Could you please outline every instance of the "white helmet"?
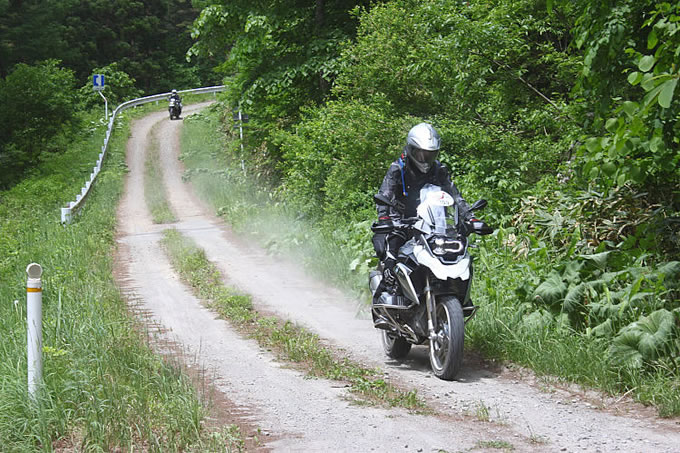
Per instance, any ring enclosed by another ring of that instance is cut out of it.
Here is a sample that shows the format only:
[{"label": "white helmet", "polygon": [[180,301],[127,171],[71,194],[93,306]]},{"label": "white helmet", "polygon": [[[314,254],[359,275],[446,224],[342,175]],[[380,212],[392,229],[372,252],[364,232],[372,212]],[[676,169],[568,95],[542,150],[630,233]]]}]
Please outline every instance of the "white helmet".
[{"label": "white helmet", "polygon": [[172,94],[177,94],[177,90],[175,89],[173,89],[172,92]]},{"label": "white helmet", "polygon": [[407,163],[414,165],[416,169],[423,173],[427,173],[438,156],[440,147],[440,137],[437,131],[428,123],[420,123],[413,127],[409,132],[407,138]]}]

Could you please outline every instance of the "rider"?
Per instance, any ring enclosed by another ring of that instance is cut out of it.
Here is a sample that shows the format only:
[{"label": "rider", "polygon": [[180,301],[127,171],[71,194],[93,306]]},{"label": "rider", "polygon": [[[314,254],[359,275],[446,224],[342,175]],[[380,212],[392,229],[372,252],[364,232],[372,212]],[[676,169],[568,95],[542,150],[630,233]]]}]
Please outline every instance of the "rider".
[{"label": "rider", "polygon": [[[440,147],[440,135],[429,123],[419,123],[408,132],[406,144],[400,157],[391,164],[378,192],[375,196],[378,216],[378,224],[388,227],[392,225],[393,220],[411,217],[415,217],[420,195],[421,188],[428,183],[439,186],[453,197],[459,208],[459,212],[463,221],[469,221],[474,217],[469,205],[463,198],[451,179],[446,167],[437,160]],[[382,291],[393,290],[396,281],[394,271],[399,250],[409,238],[403,230],[393,230],[388,233],[379,233],[374,235],[373,244],[378,257],[383,263],[383,274],[382,287],[375,292],[378,297]]]},{"label": "rider", "polygon": [[176,89],[173,89],[170,96],[169,96],[168,100],[172,99],[176,99],[181,105],[181,98],[178,93]]}]

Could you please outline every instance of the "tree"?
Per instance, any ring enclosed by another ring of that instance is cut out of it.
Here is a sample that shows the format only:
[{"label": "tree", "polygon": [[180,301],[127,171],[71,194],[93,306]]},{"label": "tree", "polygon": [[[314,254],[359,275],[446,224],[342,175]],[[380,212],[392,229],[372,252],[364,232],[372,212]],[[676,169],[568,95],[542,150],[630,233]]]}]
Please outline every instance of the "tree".
[{"label": "tree", "polygon": [[19,64],[4,80],[0,80],[0,122],[3,126],[0,130],[0,166],[3,170],[0,174],[0,187],[5,187],[17,181],[25,170],[37,161],[41,153],[54,150],[49,147],[49,141],[67,125],[73,121],[76,110],[75,105],[75,78],[72,71],[62,68],[57,60],[50,60],[34,66]]},{"label": "tree", "polygon": [[257,111],[259,120],[271,124],[292,124],[299,116],[299,108],[306,103],[319,104],[328,94],[329,88],[339,69],[339,55],[342,44],[354,35],[356,24],[349,11],[358,6],[368,6],[371,2],[364,0],[345,0],[334,2],[316,1],[312,3],[299,0],[252,1],[238,0],[215,2],[195,2],[204,7],[194,25],[192,35],[196,41],[188,54],[195,56],[221,59],[220,72],[230,77],[228,98],[232,106]]},{"label": "tree", "polygon": [[598,3],[583,6],[577,28],[578,42],[585,50],[584,66],[578,86],[584,98],[590,98],[593,93],[598,102],[592,103],[594,118],[581,153],[584,160],[583,175],[605,189],[618,185],[633,184],[655,192],[656,201],[665,199],[677,205],[678,182],[680,178],[680,140],[676,132],[680,127],[680,99],[676,94],[680,70],[680,5],[650,0],[644,1],[620,0],[613,3],[610,8],[604,8]]},{"label": "tree", "polygon": [[158,0],[147,2],[128,0],[109,2],[98,0],[24,0],[9,2],[5,8],[5,14],[0,15],[0,75],[7,75],[15,63],[33,64],[47,58],[57,58],[74,71],[77,78],[84,82],[94,68],[117,63],[122,71],[134,75],[138,87],[147,92],[167,91],[172,88],[198,85],[200,76],[208,74],[208,70],[202,67],[196,68],[189,65],[184,56],[191,45],[189,26],[197,16],[197,12],[187,0]]}]

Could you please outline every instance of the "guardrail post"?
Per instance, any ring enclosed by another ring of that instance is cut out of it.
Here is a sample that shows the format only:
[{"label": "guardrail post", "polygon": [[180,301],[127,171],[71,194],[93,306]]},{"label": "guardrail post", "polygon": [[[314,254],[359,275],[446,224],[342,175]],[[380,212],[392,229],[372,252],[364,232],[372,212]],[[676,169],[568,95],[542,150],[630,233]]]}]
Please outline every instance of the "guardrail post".
[{"label": "guardrail post", "polygon": [[42,267],[36,263],[32,263],[27,266],[26,271],[28,275],[27,284],[27,358],[28,366],[27,370],[28,384],[28,391],[30,398],[34,401],[36,400],[38,391],[42,381],[42,285],[41,281]]},{"label": "guardrail post", "polygon": [[70,207],[62,207],[61,210],[61,223],[63,224],[67,224],[71,222],[71,211]]}]

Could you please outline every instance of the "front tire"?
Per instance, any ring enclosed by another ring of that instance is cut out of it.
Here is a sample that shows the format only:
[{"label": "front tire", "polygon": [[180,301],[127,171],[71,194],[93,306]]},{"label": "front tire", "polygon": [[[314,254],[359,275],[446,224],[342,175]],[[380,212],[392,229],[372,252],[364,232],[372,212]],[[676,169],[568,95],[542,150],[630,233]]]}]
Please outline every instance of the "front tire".
[{"label": "front tire", "polygon": [[443,296],[436,301],[436,321],[435,330],[436,338],[430,340],[430,349],[429,353],[431,366],[435,375],[442,380],[453,380],[460,370],[462,366],[464,339],[464,319],[461,304],[456,297],[449,296]]},{"label": "front tire", "polygon": [[401,359],[407,356],[411,348],[411,344],[407,342],[404,338],[398,336],[385,330],[381,330],[381,337],[384,351],[387,356],[393,359]]}]

